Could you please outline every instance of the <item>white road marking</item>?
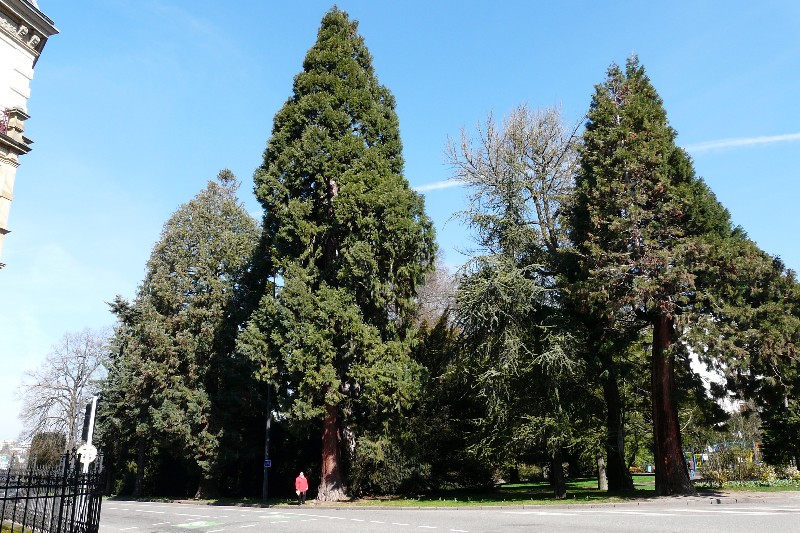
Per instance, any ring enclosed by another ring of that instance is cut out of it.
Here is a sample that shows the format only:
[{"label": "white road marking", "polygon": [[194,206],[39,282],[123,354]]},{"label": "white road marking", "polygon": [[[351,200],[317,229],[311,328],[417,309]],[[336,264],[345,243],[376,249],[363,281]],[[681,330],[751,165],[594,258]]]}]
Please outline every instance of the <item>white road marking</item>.
[{"label": "white road marking", "polygon": [[165,514],[165,512],[163,511],[146,510],[140,509],[136,509],[133,511],[137,512],[146,513],[161,514]]},{"label": "white road marking", "polygon": [[[763,511],[768,511],[791,512],[796,512],[794,513],[800,512],[800,508],[790,507],[760,507],[759,505],[758,510]],[[729,509],[738,510],[753,510],[753,507],[735,507],[731,506],[733,507],[728,507]]]},{"label": "white road marking", "polygon": [[393,522],[392,525],[404,526],[408,526],[410,524],[406,523],[397,523]]},{"label": "white road marking", "polygon": [[152,526],[165,525],[172,523],[170,522],[166,521],[168,522],[163,522],[152,524]]},{"label": "white road marking", "polygon": [[211,516],[209,515],[199,515],[193,514],[179,513],[175,513],[175,515],[180,516],[184,516],[202,518],[211,518]]},{"label": "white road marking", "polygon": [[437,527],[435,526],[419,525],[421,526],[417,526],[420,528],[433,529],[437,529]]},{"label": "white road marking", "polygon": [[753,511],[712,509],[687,509],[685,512],[700,514],[706,514],[710,515],[719,514],[732,514],[737,515],[760,516],[770,516],[780,514],[782,513],[766,511]]},{"label": "white road marking", "polygon": [[131,530],[138,529],[138,527],[134,526],[135,527],[122,528],[118,531],[126,531]]},{"label": "white road marking", "polygon": [[369,521],[372,523],[383,524],[386,522],[374,520]]},{"label": "white road marking", "polygon": [[207,532],[205,533],[218,533],[226,530],[222,529],[217,529],[215,530],[210,530]]},{"label": "white road marking", "polygon": [[466,530],[454,529],[450,529],[451,532],[460,533],[468,533],[468,531]]},{"label": "white road marking", "polygon": [[770,515],[796,513],[800,513],[800,509],[796,508],[759,508],[756,509],[752,508],[737,508],[715,509],[671,509],[675,512],[692,513],[731,514],[754,515]]},{"label": "white road marking", "polygon": [[254,527],[258,524],[248,524],[250,525],[244,525],[240,526],[241,528],[245,528]]},{"label": "white road marking", "polygon": [[349,520],[359,522],[363,522],[366,520],[360,519],[352,518]]}]

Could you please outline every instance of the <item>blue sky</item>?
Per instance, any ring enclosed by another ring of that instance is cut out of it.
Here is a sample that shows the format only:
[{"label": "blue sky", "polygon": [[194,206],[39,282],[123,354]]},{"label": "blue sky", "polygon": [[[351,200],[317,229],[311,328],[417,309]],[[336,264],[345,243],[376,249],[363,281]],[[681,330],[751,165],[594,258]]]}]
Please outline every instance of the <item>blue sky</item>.
[{"label": "blue sky", "polygon": [[[26,134],[36,142],[18,170],[0,279],[0,439],[14,438],[21,428],[17,415],[22,371],[38,366],[65,332],[112,325],[106,303],[119,294],[131,298],[144,275],[145,263],[167,217],[227,166],[244,182],[239,195],[253,215],[261,216],[252,192],[252,176],[271,131],[272,117],[290,94],[292,81],[315,38],[320,19],[333,4],[319,1],[95,0],[72,2],[40,0],[39,5],[62,32],[48,41],[33,78]],[[461,187],[434,188],[451,175],[444,158],[445,143],[493,113],[500,118],[522,102],[537,107],[560,105],[566,118],[577,121],[587,111],[594,85],[602,81],[608,65],[636,52],[663,99],[680,144],[692,153],[698,174],[704,177],[734,218],[765,251],[781,256],[792,269],[800,269],[797,156],[800,152],[800,3],[792,1],[551,2],[403,1],[341,1],[337,4],[355,18],[373,56],[377,76],[396,96],[409,184],[425,190],[426,202],[451,268],[460,265],[471,240],[452,214],[465,206]]]}]

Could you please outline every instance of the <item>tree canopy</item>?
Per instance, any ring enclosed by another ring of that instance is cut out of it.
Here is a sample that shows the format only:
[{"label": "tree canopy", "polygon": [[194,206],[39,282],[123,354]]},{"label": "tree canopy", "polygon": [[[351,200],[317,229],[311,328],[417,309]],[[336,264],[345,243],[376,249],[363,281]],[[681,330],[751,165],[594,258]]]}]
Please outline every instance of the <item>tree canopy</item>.
[{"label": "tree canopy", "polygon": [[115,335],[115,351],[106,388],[107,441],[111,436],[124,437],[140,456],[137,488],[141,484],[144,449],[153,446],[189,463],[190,470],[199,478],[197,496],[215,496],[220,478],[220,443],[224,433],[222,425],[228,394],[226,382],[233,364],[231,356],[238,324],[242,319],[242,292],[258,237],[258,225],[236,199],[238,182],[229,170],[224,171],[193,199],[179,208],[166,223],[147,264],[147,274],[132,304],[119,297],[111,308],[120,320]]},{"label": "tree canopy", "polygon": [[[515,108],[501,123],[491,118],[446,147],[454,178],[465,185],[468,206],[462,214],[478,248],[454,277],[446,271],[422,197],[406,181],[395,98],[378,79],[357,22],[336,6],[326,13],[287,100],[274,117],[271,134],[254,175],[254,192],[264,211],[260,227],[237,200],[238,181],[227,169],[168,219],[147,263],[146,274],[132,302],[118,296],[110,306],[119,321],[110,342],[109,373],[102,390],[100,436],[118,481],[140,496],[150,488],[205,497],[254,494],[262,451],[272,443],[281,464],[271,472],[283,479],[299,467],[318,485],[317,499],[333,501],[364,493],[486,484],[501,471],[515,479],[520,461],[547,465],[557,498],[566,497],[564,462],[607,475],[609,490],[634,490],[629,465],[653,450],[658,494],[693,493],[684,462],[681,424],[690,428],[691,445],[700,446],[721,414],[710,396],[754,399],[764,421],[766,456],[776,461],[798,461],[797,345],[800,340],[800,289],[794,273],[751,241],[694,170],[691,158],[678,146],[662,100],[636,57],[610,68],[594,92],[584,127],[566,125],[558,109]],[[690,361],[698,361],[728,380],[706,391]],[[48,433],[75,441],[66,428],[38,424],[39,444]]]},{"label": "tree canopy", "polygon": [[433,261],[436,248],[433,229],[420,196],[411,190],[403,174],[402,148],[394,97],[376,78],[371,57],[354,21],[335,6],[324,16],[316,39],[294,81],[293,94],[275,116],[272,134],[255,177],[255,192],[264,209],[263,232],[265,274],[279,286],[274,295],[266,292],[240,340],[240,349],[262,362],[264,378],[281,384],[286,415],[295,420],[323,420],[323,455],[319,499],[341,499],[346,490],[340,464],[344,434],[385,433],[387,417],[408,405],[417,392],[419,368],[410,357],[416,290]]}]

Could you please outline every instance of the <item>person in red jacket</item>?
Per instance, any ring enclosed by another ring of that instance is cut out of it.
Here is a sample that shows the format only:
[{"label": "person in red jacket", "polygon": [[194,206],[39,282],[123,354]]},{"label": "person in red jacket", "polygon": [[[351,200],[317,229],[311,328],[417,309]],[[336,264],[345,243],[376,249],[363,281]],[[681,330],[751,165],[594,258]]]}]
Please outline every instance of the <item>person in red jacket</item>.
[{"label": "person in red jacket", "polygon": [[303,472],[300,472],[295,481],[295,485],[296,493],[298,497],[299,504],[301,505],[305,503],[306,495],[308,488],[308,482]]}]

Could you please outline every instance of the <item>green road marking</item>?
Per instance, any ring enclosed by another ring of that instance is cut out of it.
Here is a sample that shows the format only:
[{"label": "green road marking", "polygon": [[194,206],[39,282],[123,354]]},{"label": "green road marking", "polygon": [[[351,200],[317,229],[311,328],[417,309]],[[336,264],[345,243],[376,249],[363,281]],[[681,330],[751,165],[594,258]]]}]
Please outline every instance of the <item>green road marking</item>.
[{"label": "green road marking", "polygon": [[193,521],[195,522],[190,522],[182,524],[177,524],[176,527],[191,529],[195,529],[213,526],[220,525],[221,523],[209,521]]}]

